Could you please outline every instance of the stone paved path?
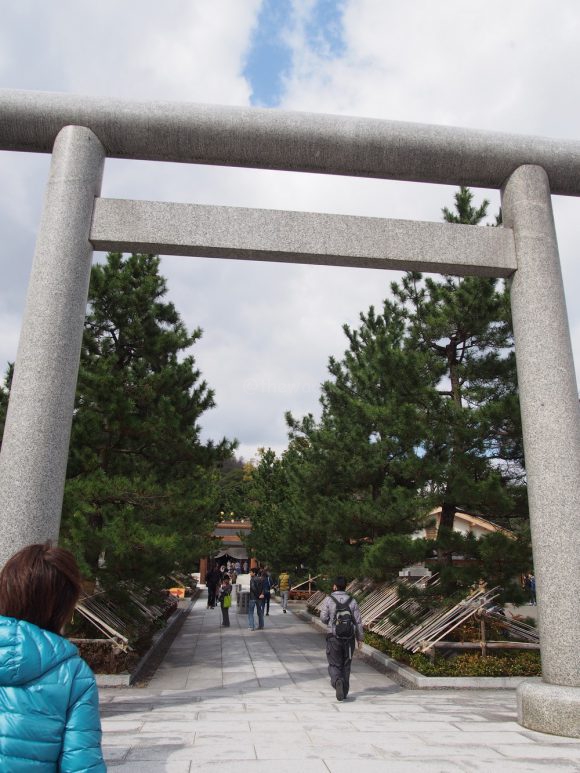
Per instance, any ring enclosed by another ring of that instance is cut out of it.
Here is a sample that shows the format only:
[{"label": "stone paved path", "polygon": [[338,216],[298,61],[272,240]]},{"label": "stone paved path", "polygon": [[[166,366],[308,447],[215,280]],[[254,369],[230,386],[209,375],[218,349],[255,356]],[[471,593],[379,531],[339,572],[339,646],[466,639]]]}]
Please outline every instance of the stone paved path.
[{"label": "stone paved path", "polygon": [[109,770],[121,773],[197,773],[406,773],[491,772],[495,773],[580,772],[580,742],[523,730],[516,722],[514,693],[510,691],[406,691],[358,659],[354,662],[349,699],[338,704],[327,677],[323,635],[291,613],[283,615],[279,605],[273,602],[265,631],[247,631],[247,618],[231,609],[232,628],[219,628],[220,610],[206,610],[204,598],[197,602],[158,671],[147,688],[101,689],[104,745]]}]

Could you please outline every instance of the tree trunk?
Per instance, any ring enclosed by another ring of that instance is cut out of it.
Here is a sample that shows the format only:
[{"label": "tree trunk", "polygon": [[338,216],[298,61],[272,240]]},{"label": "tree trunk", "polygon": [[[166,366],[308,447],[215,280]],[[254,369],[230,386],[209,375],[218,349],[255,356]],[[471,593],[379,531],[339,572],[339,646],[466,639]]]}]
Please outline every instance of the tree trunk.
[{"label": "tree trunk", "polygon": [[[447,353],[452,400],[460,410],[462,406],[461,386],[459,380],[457,356],[457,346],[455,342],[451,341],[447,348]],[[447,500],[443,500],[438,535],[446,531],[449,533],[453,531],[456,504]],[[456,435],[456,430],[453,435],[448,476],[447,490],[449,491],[453,476],[454,462],[455,458],[459,452],[459,444]],[[452,565],[452,553],[438,548],[438,559],[448,565]]]},{"label": "tree trunk", "polygon": [[442,547],[440,539],[445,533],[449,534],[453,531],[455,511],[455,505],[445,500],[442,504],[442,508],[439,526],[437,536],[438,545],[437,546],[437,554],[439,562],[451,566],[453,563],[453,555],[451,551],[446,550]]},{"label": "tree trunk", "polygon": [[442,505],[442,509],[439,527],[439,530],[444,529],[451,531],[453,531],[454,524],[454,520],[456,508],[454,504],[447,501],[444,501]]},{"label": "tree trunk", "polygon": [[461,409],[462,406],[461,386],[459,380],[457,350],[457,345],[455,341],[451,341],[447,348],[447,358],[451,388],[452,401]]}]

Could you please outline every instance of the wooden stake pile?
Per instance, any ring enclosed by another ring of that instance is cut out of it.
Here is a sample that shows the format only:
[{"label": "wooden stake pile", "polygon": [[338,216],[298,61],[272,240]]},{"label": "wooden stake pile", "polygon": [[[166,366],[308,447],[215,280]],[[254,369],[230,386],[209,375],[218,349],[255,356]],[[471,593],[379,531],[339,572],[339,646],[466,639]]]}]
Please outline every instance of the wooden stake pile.
[{"label": "wooden stake pile", "polygon": [[[163,610],[161,606],[149,603],[145,595],[147,589],[142,593],[130,588],[123,610],[119,608],[104,592],[99,592],[92,595],[82,593],[75,610],[83,617],[109,641],[122,650],[126,651],[132,649],[129,643],[131,635],[136,636],[139,631],[145,632],[150,627],[151,621],[163,619]],[[75,642],[80,640],[70,639]]]},{"label": "wooden stake pile", "polygon": [[507,630],[511,637],[519,641],[525,641],[539,645],[539,634],[537,629],[527,624],[520,620],[491,611],[485,610],[483,614],[484,619],[494,623]]},{"label": "wooden stake pile", "polygon": [[[434,653],[435,649],[481,649],[485,655],[488,648],[501,649],[539,649],[539,636],[536,629],[520,621],[505,616],[494,610],[494,602],[500,592],[499,588],[474,590],[457,604],[436,608],[429,607],[426,599],[409,598],[402,600],[399,595],[400,584],[409,582],[404,579],[396,583],[387,583],[377,586],[363,580],[354,581],[347,588],[347,592],[358,597],[364,628],[384,637],[413,653]],[[446,640],[450,633],[475,616],[480,622],[481,640],[477,642],[455,642]],[[511,641],[487,642],[485,627],[486,621],[500,626],[509,633]],[[424,577],[412,583],[410,587],[424,588],[438,584],[439,578],[435,575],[431,577]],[[309,607],[319,612],[327,595],[319,592],[310,599]],[[394,612],[403,613],[403,621],[394,622]],[[413,623],[405,622],[404,616],[413,618]]]},{"label": "wooden stake pile", "polygon": [[411,652],[427,652],[438,642],[444,639],[455,629],[463,624],[499,596],[497,588],[488,591],[476,590],[456,605],[449,607],[432,611],[421,623],[396,636],[393,640]]}]

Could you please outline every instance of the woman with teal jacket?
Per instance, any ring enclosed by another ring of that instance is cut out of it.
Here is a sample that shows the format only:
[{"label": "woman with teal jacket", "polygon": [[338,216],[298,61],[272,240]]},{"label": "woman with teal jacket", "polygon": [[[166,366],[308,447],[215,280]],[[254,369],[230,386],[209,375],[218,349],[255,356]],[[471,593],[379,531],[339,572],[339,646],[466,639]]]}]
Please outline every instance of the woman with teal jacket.
[{"label": "woman with teal jacket", "polygon": [[0,574],[0,770],[12,773],[78,773],[82,772],[99,773],[106,771],[101,750],[101,734],[97,690],[94,677],[89,667],[79,656],[76,647],[60,635],[71,617],[80,592],[80,574],[73,556],[67,550],[40,544],[26,547],[8,561]]}]

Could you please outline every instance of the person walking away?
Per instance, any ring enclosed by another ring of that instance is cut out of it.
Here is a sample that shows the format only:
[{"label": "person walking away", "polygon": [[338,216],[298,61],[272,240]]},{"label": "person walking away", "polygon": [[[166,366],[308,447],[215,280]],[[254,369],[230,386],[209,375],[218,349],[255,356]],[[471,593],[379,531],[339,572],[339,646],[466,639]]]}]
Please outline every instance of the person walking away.
[{"label": "person walking away", "polygon": [[271,593],[273,586],[273,581],[270,572],[266,569],[262,572],[263,588],[264,595],[263,606],[263,610],[265,610],[265,615],[269,616],[270,603],[271,597]]},{"label": "person walking away", "polygon": [[264,598],[263,583],[258,569],[254,567],[249,571],[251,572],[248,617],[248,626],[250,630],[255,630],[254,615],[254,610],[256,610],[258,615],[258,629],[264,629],[263,603]]},{"label": "person walking away", "polygon": [[320,620],[328,625],[329,631],[326,638],[326,652],[328,664],[328,670],[332,686],[336,692],[337,701],[343,701],[348,695],[352,660],[356,640],[360,649],[364,639],[364,631],[359,607],[355,599],[346,592],[346,579],[342,576],[338,576],[334,581],[332,594],[326,598],[321,610]]},{"label": "person walking away", "polygon": [[524,578],[523,583],[523,587],[524,591],[528,597],[529,599],[528,604],[531,604],[530,593],[531,595],[531,583],[530,579],[531,575],[527,573]]},{"label": "person walking away", "polygon": [[206,584],[208,591],[208,597],[207,608],[215,608],[217,590],[221,580],[221,574],[214,564],[206,576]]},{"label": "person walking away", "polygon": [[94,676],[88,665],[81,659],[75,646],[62,636],[65,624],[71,619],[81,588],[81,576],[73,554],[48,543],[29,545],[10,558],[0,573],[0,770],[12,773],[79,773],[83,771],[107,773],[101,750],[101,732],[97,689]]},{"label": "person walking away", "polygon": [[290,576],[285,569],[279,576],[278,581],[278,589],[280,593],[282,610],[285,615],[287,612],[287,608],[289,595],[290,585]]},{"label": "person walking away", "polygon": [[229,612],[229,608],[231,607],[232,593],[232,587],[229,575],[227,574],[223,577],[219,592],[219,601],[222,613],[222,625],[225,627],[230,627]]},{"label": "person walking away", "polygon": [[531,573],[527,573],[524,579],[524,589],[529,598],[528,605],[536,605],[536,583],[534,575]]}]

